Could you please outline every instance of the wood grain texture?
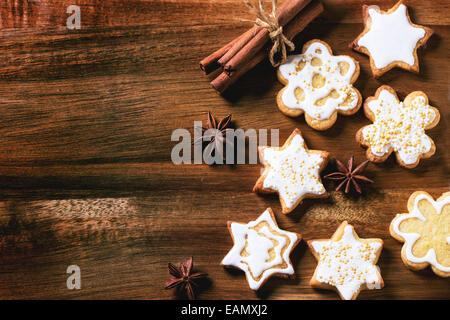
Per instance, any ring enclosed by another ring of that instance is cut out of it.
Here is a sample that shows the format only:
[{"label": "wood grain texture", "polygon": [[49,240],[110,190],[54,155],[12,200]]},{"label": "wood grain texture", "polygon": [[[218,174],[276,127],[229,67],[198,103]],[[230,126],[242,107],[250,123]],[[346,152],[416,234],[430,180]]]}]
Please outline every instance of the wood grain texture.
[{"label": "wood grain texture", "polygon": [[[316,263],[303,241],[292,255],[297,276],[295,280],[271,279],[257,295],[249,289],[242,272],[227,272],[218,264],[232,245],[226,224],[228,220],[247,222],[257,217],[267,207],[272,207],[281,228],[301,233],[305,240],[330,237],[343,219],[352,223],[360,237],[380,237],[386,242],[379,263],[386,287],[380,290],[362,292],[359,299],[450,299],[450,280],[438,278],[431,271],[412,272],[403,265],[400,256],[401,245],[389,235],[389,224],[395,213],[405,212],[409,194],[424,189],[436,197],[449,189],[449,71],[450,1],[407,0],[413,21],[433,28],[435,32],[425,49],[419,50],[421,73],[417,75],[394,69],[377,80],[372,78],[367,57],[348,49],[348,44],[363,30],[360,0],[324,0],[325,14],[295,38],[298,52],[307,40],[319,38],[329,43],[335,53],[351,55],[361,63],[361,74],[355,85],[366,99],[382,84],[393,86],[402,100],[410,91],[421,90],[428,94],[431,105],[439,108],[442,118],[438,126],[427,132],[436,144],[438,150],[432,158],[423,160],[414,171],[399,167],[392,156],[386,163],[368,166],[367,173],[375,181],[360,198],[333,192],[328,200],[308,200],[288,216],[282,215],[277,197],[259,196],[250,192],[260,172],[260,165],[217,166],[197,165],[174,165],[170,160],[172,131],[177,128],[193,129],[193,120],[205,120],[208,109],[220,118],[232,112],[235,127],[261,129],[280,128],[280,142],[287,138],[295,127],[300,128],[310,148],[326,150],[343,161],[354,153],[357,163],[364,160],[364,153],[353,137],[359,128],[369,123],[361,111],[350,117],[339,117],[333,128],[325,132],[314,131],[305,124],[303,117],[293,119],[283,116],[276,107],[275,95],[282,87],[270,65],[265,61],[239,80],[222,98],[209,87],[210,79],[203,76],[198,67],[199,60],[247,29],[248,24],[237,21],[236,17],[250,18],[240,0],[221,1],[85,0],[4,0],[0,5],[0,195],[0,299],[85,298],[173,299],[175,292],[162,289],[168,277],[167,262],[180,262],[193,254],[195,269],[209,274],[211,281],[198,295],[204,299],[338,299],[336,292],[313,290],[309,285]],[[82,274],[82,290],[66,290],[66,270],[70,263],[80,265]],[[82,30],[66,30],[67,8],[71,3],[81,6]],[[369,1],[385,10],[396,2],[388,0]],[[333,190],[333,184],[326,182],[326,189]]]}]

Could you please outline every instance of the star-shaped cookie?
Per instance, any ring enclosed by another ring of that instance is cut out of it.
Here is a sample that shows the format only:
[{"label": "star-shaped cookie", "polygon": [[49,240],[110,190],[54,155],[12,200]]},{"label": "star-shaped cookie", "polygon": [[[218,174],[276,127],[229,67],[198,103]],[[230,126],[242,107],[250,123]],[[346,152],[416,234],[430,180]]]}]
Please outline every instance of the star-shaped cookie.
[{"label": "star-shaped cookie", "polygon": [[265,167],[264,171],[257,181],[253,189],[254,192],[267,193],[278,193],[282,208],[282,212],[286,214],[292,211],[305,198],[321,198],[329,196],[321,181],[320,174],[321,170],[326,166],[329,154],[327,151],[309,150],[306,145],[299,129],[295,129],[282,147],[258,147],[261,161]]},{"label": "star-shaped cookie", "polygon": [[308,125],[317,130],[325,130],[331,127],[336,121],[338,113],[345,115],[351,115],[357,112],[361,106],[362,98],[358,90],[352,85],[358,77],[360,71],[358,62],[350,56],[334,56],[329,44],[317,39],[308,41],[304,46],[302,54],[288,56],[286,62],[279,66],[277,74],[279,79],[285,86],[277,96],[277,103],[280,111],[289,116],[295,117],[305,113],[305,119]]},{"label": "star-shaped cookie", "polygon": [[375,162],[382,162],[386,160],[392,152],[395,152],[399,164],[407,168],[413,168],[417,166],[421,158],[430,158],[435,152],[436,148],[432,139],[426,135],[425,130],[430,129],[437,125],[440,119],[439,111],[435,108],[429,105],[428,98],[426,94],[420,91],[415,91],[409,94],[402,103],[400,102],[394,90],[390,86],[382,85],[376,92],[375,96],[367,98],[364,104],[364,109],[365,115],[374,123],[361,128],[356,135],[356,139],[363,147],[368,147],[366,155],[369,160]]},{"label": "star-shaped cookie", "polygon": [[423,191],[417,191],[412,194],[409,199],[407,205],[409,213],[403,214],[397,214],[391,223],[390,228],[391,235],[400,242],[404,242],[401,252],[402,259],[406,266],[413,270],[421,270],[431,265],[433,272],[439,276],[444,277],[450,277],[450,192],[444,193],[440,198],[435,201],[432,196]]},{"label": "star-shaped cookie", "polygon": [[314,256],[319,261],[309,285],[316,288],[335,289],[339,294],[342,299],[347,300],[356,299],[361,290],[381,289],[384,285],[377,263],[383,246],[383,240],[375,238],[373,239],[360,239],[352,227],[345,220],[338,228],[330,239],[310,240],[308,244]]},{"label": "star-shaped cookie", "polygon": [[401,0],[396,5],[386,12],[381,10],[375,6],[363,6],[363,16],[365,28],[362,33],[349,45],[355,50],[370,56],[370,65],[375,79],[396,66],[412,72],[419,73],[419,63],[417,54],[417,50],[420,46],[424,45],[433,33],[432,29],[412,23],[408,13],[407,8]]},{"label": "star-shaped cookie", "polygon": [[301,240],[301,235],[296,233],[286,231],[279,228],[276,222],[272,209],[268,208],[257,219],[246,224],[228,221],[228,227],[234,243],[233,247],[223,259],[220,265],[239,269],[245,272],[248,283],[252,290],[258,290],[265,281],[271,276],[292,277],[295,273],[289,257],[293,249]]}]

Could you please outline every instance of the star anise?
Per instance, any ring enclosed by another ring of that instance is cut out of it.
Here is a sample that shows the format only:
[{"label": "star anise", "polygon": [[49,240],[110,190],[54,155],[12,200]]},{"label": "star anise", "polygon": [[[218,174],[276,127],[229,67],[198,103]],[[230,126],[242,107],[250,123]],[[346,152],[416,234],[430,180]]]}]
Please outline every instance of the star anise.
[{"label": "star anise", "polygon": [[166,282],[165,289],[169,289],[177,287],[181,290],[185,290],[187,298],[192,300],[196,298],[194,293],[193,286],[199,286],[196,282],[197,280],[208,277],[206,273],[195,273],[191,274],[193,266],[193,258],[191,257],[185,262],[180,264],[180,266],[178,269],[173,263],[168,263],[169,273],[175,278],[173,278]]},{"label": "star anise", "polygon": [[362,174],[369,162],[368,160],[365,161],[358,166],[353,170],[353,161],[355,157],[351,156],[346,167],[337,159],[335,159],[338,171],[329,174],[324,176],[324,178],[332,180],[342,180],[342,182],[337,186],[336,191],[338,191],[345,183],[345,193],[349,193],[350,188],[351,183],[359,194],[362,192],[361,188],[358,183],[358,180],[373,183],[374,181],[366,177]]},{"label": "star anise", "polygon": [[[194,140],[194,144],[198,144],[207,141],[208,143],[205,149],[208,155],[212,157],[214,149],[224,160],[225,156],[223,151],[225,143],[229,143],[226,139],[226,134],[229,129],[230,124],[232,115],[230,114],[218,122],[216,120],[209,110],[208,112],[207,127],[201,127],[202,131],[202,136],[195,141]],[[216,130],[209,130],[214,129]]]}]

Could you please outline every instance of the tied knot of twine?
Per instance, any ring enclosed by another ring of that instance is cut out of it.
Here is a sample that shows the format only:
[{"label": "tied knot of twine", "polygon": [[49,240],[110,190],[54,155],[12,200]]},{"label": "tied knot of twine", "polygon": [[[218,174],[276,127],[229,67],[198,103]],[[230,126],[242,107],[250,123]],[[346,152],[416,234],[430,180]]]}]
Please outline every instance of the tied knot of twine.
[{"label": "tied knot of twine", "polygon": [[[265,28],[269,31],[269,35],[273,45],[269,53],[269,59],[273,67],[277,67],[285,61],[287,57],[287,46],[291,52],[295,49],[295,45],[283,34],[283,27],[279,25],[278,19],[276,15],[277,6],[278,0],[272,0],[272,12],[268,13],[264,7],[263,0],[259,0],[259,6],[257,7],[247,0],[243,0],[251,13],[257,17],[255,21],[244,19],[240,20],[245,21],[254,22],[258,26]],[[276,60],[277,53],[281,59]]]}]

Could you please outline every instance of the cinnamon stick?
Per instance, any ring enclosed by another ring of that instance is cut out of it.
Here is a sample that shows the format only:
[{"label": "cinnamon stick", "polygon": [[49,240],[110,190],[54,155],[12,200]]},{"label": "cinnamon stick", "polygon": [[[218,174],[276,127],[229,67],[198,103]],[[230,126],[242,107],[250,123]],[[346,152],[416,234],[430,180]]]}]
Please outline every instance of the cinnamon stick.
[{"label": "cinnamon stick", "polygon": [[[225,72],[230,75],[238,70],[248,63],[265,45],[266,43],[270,41],[269,31],[265,28],[261,28],[257,34],[238,52],[224,65]],[[287,0],[277,9],[278,24],[283,27],[290,21],[307,5],[312,1],[310,0]]]},{"label": "cinnamon stick", "polygon": [[219,67],[218,60],[232,48],[232,46],[242,38],[244,37],[246,33],[248,33],[251,29],[245,33],[236,38],[224,46],[203,59],[199,64],[200,64],[200,68],[206,73],[204,74],[208,74],[210,73]]},{"label": "cinnamon stick", "polygon": [[285,33],[284,33],[287,38],[291,40],[299,33],[305,29],[307,25],[320,15],[324,10],[324,8],[322,4],[319,0],[315,0],[302,12],[298,15],[290,22],[286,28]]},{"label": "cinnamon stick", "polygon": [[[255,66],[267,57],[267,53],[268,45],[255,54],[244,66],[234,71],[231,75],[224,71],[209,84],[219,93],[223,93],[226,89],[244,74]],[[312,21],[323,12],[324,8],[321,2],[314,0],[303,10],[296,15],[286,26],[284,33],[287,38],[291,40],[296,35],[300,32]]]}]

